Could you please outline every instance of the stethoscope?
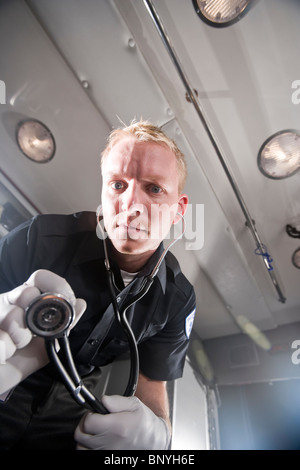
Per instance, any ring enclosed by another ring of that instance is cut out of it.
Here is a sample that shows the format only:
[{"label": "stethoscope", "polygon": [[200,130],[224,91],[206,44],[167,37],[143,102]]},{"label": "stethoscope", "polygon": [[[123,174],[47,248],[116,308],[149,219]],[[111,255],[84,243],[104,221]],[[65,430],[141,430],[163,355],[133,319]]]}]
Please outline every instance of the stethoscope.
[{"label": "stethoscope", "polygon": [[[75,317],[73,307],[66,297],[55,293],[42,293],[29,304],[25,312],[25,323],[34,335],[44,338],[47,353],[50,360],[55,366],[66,388],[75,401],[82,406],[97,413],[108,414],[107,410],[101,402],[85,386],[76,367],[72,354],[68,338],[70,328]],[[137,385],[139,373],[139,358],[136,340],[133,332],[127,320],[126,313],[128,309],[142,298],[149,290],[168,251],[183,235],[185,231],[184,217],[180,213],[176,213],[182,218],[182,231],[163,251],[151,273],[145,277],[141,286],[121,307],[118,306],[113,272],[110,265],[106,240],[106,234],[100,222],[99,215],[97,215],[97,225],[102,233],[105,259],[104,261],[115,319],[122,328],[127,338],[130,354],[130,371],[127,386],[123,396],[130,396],[134,395]],[[63,360],[59,358],[57,344],[59,344],[59,350]]]}]

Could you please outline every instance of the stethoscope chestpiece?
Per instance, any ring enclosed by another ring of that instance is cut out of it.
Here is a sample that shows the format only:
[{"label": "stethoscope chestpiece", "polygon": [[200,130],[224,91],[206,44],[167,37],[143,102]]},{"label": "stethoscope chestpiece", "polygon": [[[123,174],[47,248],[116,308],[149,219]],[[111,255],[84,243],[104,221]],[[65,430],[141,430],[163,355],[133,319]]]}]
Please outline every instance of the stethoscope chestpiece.
[{"label": "stethoscope chestpiece", "polygon": [[[49,358],[56,367],[66,388],[77,403],[95,412],[107,415],[108,411],[104,406],[85,386],[77,370],[73,359],[68,337],[68,330],[74,318],[74,311],[72,306],[68,300],[62,295],[53,293],[44,293],[37,297],[30,303],[25,311],[25,319],[26,325],[34,335],[44,337],[47,353]],[[64,361],[61,360],[55,348],[58,341]]]},{"label": "stethoscope chestpiece", "polygon": [[62,295],[53,293],[43,293],[31,302],[26,309],[25,314],[25,318],[26,326],[30,329],[32,333],[38,336],[50,339],[59,337],[66,333],[72,322],[74,317],[74,313],[73,308],[69,301]]}]

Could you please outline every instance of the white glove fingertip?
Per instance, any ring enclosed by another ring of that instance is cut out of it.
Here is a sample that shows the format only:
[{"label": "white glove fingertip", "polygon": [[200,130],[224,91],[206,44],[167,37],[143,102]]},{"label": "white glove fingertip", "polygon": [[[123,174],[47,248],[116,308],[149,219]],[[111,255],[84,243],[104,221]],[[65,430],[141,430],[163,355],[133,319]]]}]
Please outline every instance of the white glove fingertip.
[{"label": "white glove fingertip", "polygon": [[80,298],[79,298],[75,300],[74,311],[75,317],[73,321],[72,328],[75,326],[82,316],[85,310],[86,310],[87,304],[85,300]]},{"label": "white glove fingertip", "polygon": [[86,419],[89,415],[93,414],[89,412],[84,415],[75,429],[74,438],[77,443],[77,445],[76,449],[79,450],[90,450],[86,446],[87,442],[90,438],[92,436],[86,432],[85,425]]},{"label": "white glove fingertip", "polygon": [[91,450],[86,447],[80,446],[82,445],[77,444],[76,449],[77,450]]},{"label": "white glove fingertip", "polygon": [[164,445],[163,450],[165,450],[169,448],[169,446],[171,438],[171,431],[168,424],[165,419],[161,418],[163,417],[158,417],[161,421],[164,427],[166,436],[165,447]]},{"label": "white glove fingertip", "polygon": [[15,305],[23,309],[25,309],[32,300],[40,294],[39,288],[25,284],[23,285],[18,287],[11,291],[7,294],[8,301],[10,305]]},{"label": "white glove fingertip", "polygon": [[6,364],[6,348],[4,342],[0,340],[0,364],[2,365]]},{"label": "white glove fingertip", "polygon": [[61,294],[65,296],[71,303],[75,302],[75,296],[73,291],[71,287],[66,280],[62,277],[53,272],[48,270],[41,269],[34,272],[26,282],[27,285],[29,285],[38,287],[41,292],[52,292]]},{"label": "white glove fingertip", "polygon": [[133,411],[139,406],[140,400],[135,396],[128,397],[117,395],[105,395],[102,397],[102,401],[107,410],[112,413],[126,411]]},{"label": "white glove fingertip", "polygon": [[29,329],[21,328],[23,329],[19,329],[18,334],[17,336],[11,335],[11,337],[14,341],[17,349],[21,349],[28,345],[30,342],[32,338],[32,334]]},{"label": "white glove fingertip", "polygon": [[19,307],[13,307],[9,315],[8,314],[1,324],[1,329],[5,331],[10,337],[12,341],[15,345],[18,350],[26,346],[32,340],[32,335],[29,329],[25,327],[24,316],[24,311]]},{"label": "white glove fingertip", "polygon": [[6,364],[7,359],[9,359],[14,354],[16,350],[16,346],[11,338],[8,333],[2,330],[0,330],[0,364]]}]

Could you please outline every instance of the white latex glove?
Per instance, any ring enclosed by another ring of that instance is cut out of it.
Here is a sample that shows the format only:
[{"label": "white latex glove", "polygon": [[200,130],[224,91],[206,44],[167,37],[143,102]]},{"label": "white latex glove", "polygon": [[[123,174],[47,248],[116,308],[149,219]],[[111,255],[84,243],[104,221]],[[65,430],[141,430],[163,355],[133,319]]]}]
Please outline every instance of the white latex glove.
[{"label": "white latex glove", "polygon": [[50,271],[44,270],[39,270],[34,272],[24,284],[6,293],[0,294],[0,399],[4,399],[6,393],[31,374],[47,364],[49,362],[43,338],[34,337],[25,324],[25,309],[31,301],[43,292],[49,292],[58,293],[64,295],[69,301],[73,305],[75,317],[71,327],[75,325],[83,314],[86,307],[86,302],[82,299],[76,299],[71,287],[65,279]]},{"label": "white latex glove", "polygon": [[166,421],[158,417],[145,405],[136,397],[125,397],[117,395],[111,396],[103,396],[101,401],[111,414],[102,415],[95,413],[88,413],[82,419],[76,429],[74,437],[78,444],[77,450],[163,450],[168,448],[170,437],[170,432]]}]

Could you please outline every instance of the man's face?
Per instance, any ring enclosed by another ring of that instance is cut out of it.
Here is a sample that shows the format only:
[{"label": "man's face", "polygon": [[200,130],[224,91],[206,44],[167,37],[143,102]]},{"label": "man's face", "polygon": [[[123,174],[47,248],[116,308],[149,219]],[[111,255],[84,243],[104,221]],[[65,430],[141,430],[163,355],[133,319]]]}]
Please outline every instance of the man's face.
[{"label": "man's face", "polygon": [[179,212],[183,214],[188,201],[186,195],[178,195],[178,185],[179,179],[176,159],[173,153],[166,146],[151,142],[139,142],[133,137],[126,137],[119,141],[111,150],[104,160],[102,168],[103,181],[102,194],[102,208],[105,228],[114,246],[118,252],[125,254],[152,253],[168,233],[172,224],[177,223],[180,218],[175,213]]}]

